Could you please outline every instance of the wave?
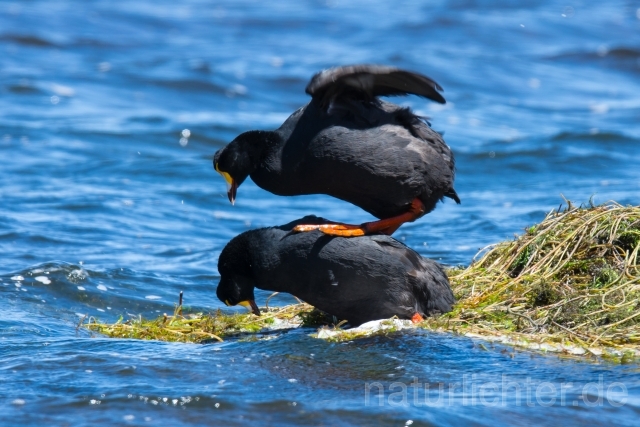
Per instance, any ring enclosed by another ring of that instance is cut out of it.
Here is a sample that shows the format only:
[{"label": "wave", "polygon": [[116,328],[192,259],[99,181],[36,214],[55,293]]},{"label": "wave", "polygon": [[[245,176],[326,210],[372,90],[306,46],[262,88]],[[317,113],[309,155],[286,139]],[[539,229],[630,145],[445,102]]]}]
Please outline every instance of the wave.
[{"label": "wave", "polygon": [[635,71],[640,71],[640,49],[629,47],[616,47],[614,48],[602,48],[594,50],[567,52],[547,57],[548,60],[563,60],[587,63],[594,63],[603,64],[612,67]]},{"label": "wave", "polygon": [[56,47],[58,45],[46,39],[36,36],[32,35],[10,34],[0,35],[0,40],[9,42],[14,43],[25,46],[38,47]]},{"label": "wave", "polygon": [[[21,301],[21,311],[53,314],[57,318],[79,318],[86,315],[113,321],[120,316],[136,316],[155,317],[164,312],[172,313],[179,296],[177,289],[185,289],[186,301],[197,291],[189,292],[189,287],[184,280],[158,274],[141,272],[124,268],[117,268],[106,270],[93,270],[85,268],[82,264],[77,264],[55,261],[33,266],[22,270],[0,275],[0,293],[4,299]],[[201,311],[209,311],[207,307],[188,305],[192,308]],[[212,284],[211,302],[215,301],[214,288]],[[198,294],[202,295],[203,289],[198,289]],[[200,287],[195,283],[191,289]]]},{"label": "wave", "polygon": [[574,141],[578,140],[583,141],[606,142],[636,143],[640,142],[637,138],[634,138],[617,132],[613,132],[592,130],[588,132],[575,132],[565,131],[558,133],[550,138],[553,141]]},{"label": "wave", "polygon": [[180,79],[176,80],[146,80],[146,82],[157,86],[172,89],[176,89],[184,91],[203,93],[225,94],[228,92],[234,90],[231,88],[227,88],[214,83],[200,80],[184,79]]},{"label": "wave", "polygon": [[561,59],[565,58],[591,60],[590,59],[612,58],[619,59],[636,59],[640,58],[640,49],[625,47],[618,47],[609,49],[605,48],[588,51],[567,52],[549,57],[551,59]]},{"label": "wave", "polygon": [[45,92],[36,86],[32,85],[28,83],[22,83],[22,82],[18,84],[11,84],[6,86],[8,91],[15,94],[20,95],[25,95],[42,94]]}]

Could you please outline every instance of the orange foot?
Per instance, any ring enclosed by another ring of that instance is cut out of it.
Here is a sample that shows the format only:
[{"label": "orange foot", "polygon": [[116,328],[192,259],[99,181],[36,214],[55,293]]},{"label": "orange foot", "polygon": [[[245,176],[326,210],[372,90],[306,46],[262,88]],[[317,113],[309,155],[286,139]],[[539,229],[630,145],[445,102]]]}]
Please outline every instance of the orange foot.
[{"label": "orange foot", "polygon": [[319,225],[299,225],[293,228],[293,231],[298,232],[305,232],[315,230],[319,230],[326,234],[336,236],[349,237],[362,236],[366,234],[366,230],[362,226],[343,224],[323,224]]},{"label": "orange foot", "polygon": [[424,319],[419,313],[415,313],[411,319],[412,323],[416,324],[421,322],[425,320]]},{"label": "orange foot", "polygon": [[294,232],[303,232],[315,230],[319,230],[326,234],[335,236],[350,237],[360,236],[373,233],[382,233],[388,235],[392,235],[403,223],[413,221],[425,214],[425,205],[417,198],[413,200],[407,212],[394,217],[371,222],[364,223],[360,225],[340,224],[301,225],[292,228]]}]

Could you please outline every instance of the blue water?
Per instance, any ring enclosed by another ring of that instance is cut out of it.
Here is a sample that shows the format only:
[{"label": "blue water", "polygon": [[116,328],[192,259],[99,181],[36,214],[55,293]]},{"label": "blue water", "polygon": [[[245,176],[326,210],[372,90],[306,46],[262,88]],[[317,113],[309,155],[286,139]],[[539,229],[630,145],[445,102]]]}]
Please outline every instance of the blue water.
[{"label": "blue water", "polygon": [[[449,265],[468,264],[479,248],[511,237],[568,199],[577,204],[615,200],[623,204],[640,204],[640,4],[633,1],[433,1],[429,2],[313,1],[52,1],[1,1],[0,7],[0,425],[333,425],[636,425],[640,410],[640,372],[636,366],[585,363],[489,345],[464,337],[418,331],[333,345],[308,337],[311,330],[289,331],[266,341],[231,341],[220,344],[193,345],[100,338],[75,327],[84,314],[113,322],[119,317],[152,316],[171,311],[181,290],[192,310],[214,310],[221,307],[215,296],[217,256],[230,238],[250,228],[285,223],[310,213],[354,223],[373,219],[358,208],[324,196],[278,198],[247,182],[239,189],[236,207],[228,204],[224,182],[212,169],[211,155],[243,130],[273,129],[308,99],[303,90],[311,75],[322,68],[346,63],[382,63],[423,72],[443,85],[448,103],[442,106],[414,97],[395,99],[429,118],[457,154],[457,190],[463,205],[446,202],[421,220],[404,226],[394,235],[421,253]],[[268,294],[257,293],[261,305]]]}]

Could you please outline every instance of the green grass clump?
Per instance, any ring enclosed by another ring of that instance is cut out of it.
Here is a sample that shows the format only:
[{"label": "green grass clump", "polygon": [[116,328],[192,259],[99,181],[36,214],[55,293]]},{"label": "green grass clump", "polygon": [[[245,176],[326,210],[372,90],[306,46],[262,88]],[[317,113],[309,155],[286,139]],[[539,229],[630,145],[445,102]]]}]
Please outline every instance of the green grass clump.
[{"label": "green grass clump", "polygon": [[640,273],[638,269],[638,253],[640,249],[640,207],[626,207],[613,203],[582,208],[570,206],[563,212],[550,212],[541,223],[526,229],[526,233],[508,242],[503,242],[484,249],[479,254],[479,259],[466,268],[449,270],[449,277],[458,302],[452,312],[435,319],[426,319],[425,327],[488,335],[504,334],[541,342],[559,342],[587,348],[597,346],[611,347],[640,344]]},{"label": "green grass clump", "polygon": [[[181,306],[177,306],[172,316],[164,315],[155,319],[147,319],[140,317],[125,321],[120,320],[114,324],[102,323],[92,318],[81,326],[112,338],[125,338],[197,343],[211,341],[223,341],[224,337],[243,334],[253,334],[269,329],[278,321],[289,322],[292,327],[304,324],[304,318],[314,311],[313,307],[307,304],[302,303],[279,308],[263,308],[263,314],[259,317],[250,313],[234,314],[227,314],[219,310],[213,313],[196,313],[183,315]],[[307,324],[312,324],[312,320],[307,320]]]}]

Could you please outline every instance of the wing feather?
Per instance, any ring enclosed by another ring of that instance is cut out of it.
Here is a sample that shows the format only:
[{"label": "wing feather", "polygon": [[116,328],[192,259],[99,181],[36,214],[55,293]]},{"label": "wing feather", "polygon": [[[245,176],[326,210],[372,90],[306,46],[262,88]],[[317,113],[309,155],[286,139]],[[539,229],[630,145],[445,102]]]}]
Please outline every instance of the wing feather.
[{"label": "wing feather", "polygon": [[439,92],[443,90],[441,86],[433,80],[426,76],[392,67],[376,65],[352,65],[326,69],[314,75],[306,88],[306,92],[315,99],[319,99],[323,107],[328,106],[334,99],[346,96],[358,98],[370,102],[379,96],[395,96],[411,94],[427,98],[442,104],[446,102],[444,98]]}]

